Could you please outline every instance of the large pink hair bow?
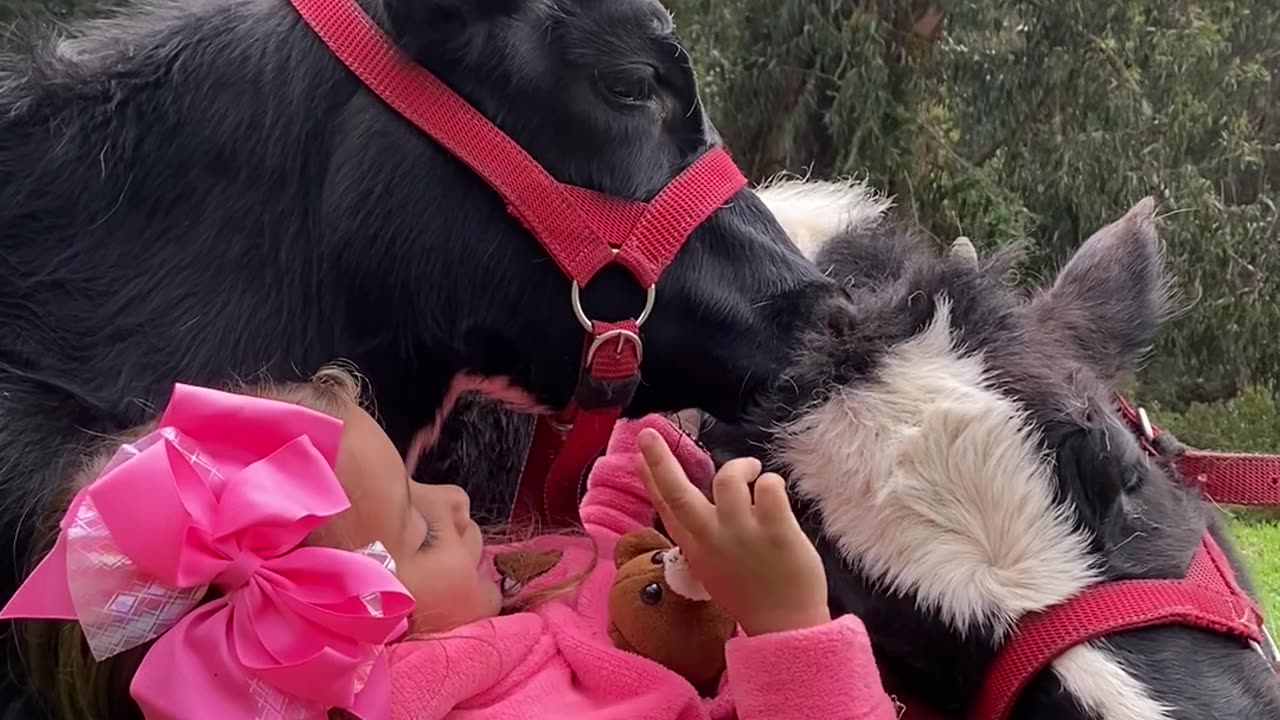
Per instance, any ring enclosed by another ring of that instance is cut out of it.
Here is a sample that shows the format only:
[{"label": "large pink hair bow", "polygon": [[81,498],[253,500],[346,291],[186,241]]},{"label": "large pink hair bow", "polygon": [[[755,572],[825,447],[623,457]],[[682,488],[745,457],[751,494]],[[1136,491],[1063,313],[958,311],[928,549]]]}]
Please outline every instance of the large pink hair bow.
[{"label": "large pink hair bow", "polygon": [[[101,660],[156,638],[137,671],[129,690],[149,720],[322,720],[329,708],[343,708],[366,720],[389,718],[389,675],[382,646],[405,632],[413,600],[396,578],[390,557],[379,543],[358,552],[299,545],[311,531],[350,506],[333,470],[342,428],[337,419],[291,404],[178,384],[155,433],[120,449],[97,480],[79,492],[65,515],[56,544],[0,614],[0,618],[78,619],[95,658]],[[201,605],[213,587],[222,595]]]}]

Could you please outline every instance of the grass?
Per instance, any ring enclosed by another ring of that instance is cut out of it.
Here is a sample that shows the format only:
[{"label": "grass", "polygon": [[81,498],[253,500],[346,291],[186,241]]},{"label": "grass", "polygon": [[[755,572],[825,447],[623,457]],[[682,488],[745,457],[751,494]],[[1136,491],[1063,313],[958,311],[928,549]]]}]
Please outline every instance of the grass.
[{"label": "grass", "polygon": [[1232,536],[1237,547],[1245,557],[1251,569],[1258,593],[1263,602],[1263,609],[1270,628],[1280,628],[1280,519],[1254,514],[1240,514],[1232,523]]}]

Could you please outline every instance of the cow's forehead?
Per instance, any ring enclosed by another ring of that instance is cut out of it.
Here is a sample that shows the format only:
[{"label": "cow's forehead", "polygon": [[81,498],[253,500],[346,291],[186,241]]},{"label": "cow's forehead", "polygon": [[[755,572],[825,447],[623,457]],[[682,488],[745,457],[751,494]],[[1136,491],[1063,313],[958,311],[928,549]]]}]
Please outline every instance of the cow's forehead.
[{"label": "cow's forehead", "polygon": [[1002,632],[1022,615],[1063,601],[1097,578],[1086,538],[1077,533],[1069,513],[1056,499],[1054,472],[1034,423],[1021,406],[1002,393],[991,380],[981,354],[958,348],[951,322],[952,304],[943,298],[926,329],[885,352],[870,375],[819,394],[822,399],[779,428],[772,444],[773,455],[787,468],[792,489],[821,512],[823,529],[847,559],[871,578],[935,611],[959,633],[982,627]]}]

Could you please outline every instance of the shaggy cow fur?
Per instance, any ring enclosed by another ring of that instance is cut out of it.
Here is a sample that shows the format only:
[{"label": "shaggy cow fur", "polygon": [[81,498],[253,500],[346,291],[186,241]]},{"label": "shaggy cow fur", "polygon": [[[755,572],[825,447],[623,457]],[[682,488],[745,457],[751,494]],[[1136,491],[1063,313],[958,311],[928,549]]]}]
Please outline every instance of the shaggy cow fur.
[{"label": "shaggy cow fur", "polygon": [[[99,435],[138,423],[163,404],[174,381],[216,384],[262,374],[289,380],[340,357],[352,361],[367,376],[379,416],[400,448],[434,436],[460,389],[504,386],[527,409],[564,407],[574,388],[584,335],[569,309],[569,282],[487,186],[368,92],[323,46],[285,0],[156,0],[106,19],[30,34],[31,42],[0,55],[0,513],[0,532],[10,547],[0,564],[0,602],[32,563],[26,543],[47,494]],[[669,14],[654,0],[360,0],[403,48],[475,105],[561,180],[628,198],[646,199],[718,139],[701,108],[689,59],[673,34]],[[695,232],[658,285],[657,304],[645,329],[644,379],[631,413],[694,406],[734,418],[783,367],[799,331],[817,320],[827,298],[843,303],[836,287],[799,254],[755,195],[743,190]],[[582,292],[586,310],[601,320],[633,315],[644,297],[626,272],[610,267]],[[34,720],[40,712],[15,700],[25,680],[14,666],[0,687],[0,717]],[[494,481],[478,474],[466,485],[475,493]]]},{"label": "shaggy cow fur", "polygon": [[[1249,581],[1212,508],[1175,476],[1168,463],[1148,459],[1111,404],[1113,393],[1152,341],[1169,307],[1152,201],[1146,200],[1086,241],[1051,286],[1025,299],[1005,281],[1014,256],[1003,252],[980,265],[966,243],[941,256],[921,237],[888,218],[842,229],[812,253],[820,269],[847,287],[857,310],[809,337],[793,365],[742,424],[706,423],[700,437],[721,459],[740,454],[764,455],[769,466],[783,473],[828,567],[833,608],[865,619],[882,666],[908,696],[956,719],[964,717],[996,648],[1023,614],[1062,602],[1097,579],[1181,577],[1206,526],[1224,547],[1245,587]],[[1259,653],[1233,640],[1194,629],[1167,627],[1118,634],[1068,651],[1024,691],[1013,716],[1019,720],[1198,720],[1206,718],[1272,720],[1280,716],[1280,684]]]}]

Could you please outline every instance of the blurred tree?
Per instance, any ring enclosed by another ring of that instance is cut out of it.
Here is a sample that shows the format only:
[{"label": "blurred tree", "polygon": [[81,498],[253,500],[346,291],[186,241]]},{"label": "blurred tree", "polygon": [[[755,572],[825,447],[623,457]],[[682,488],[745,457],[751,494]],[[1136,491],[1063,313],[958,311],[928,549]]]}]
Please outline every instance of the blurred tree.
[{"label": "blurred tree", "polygon": [[[979,245],[1031,240],[1027,280],[1047,278],[1089,234],[1150,192],[1160,198],[1165,216],[1164,238],[1187,310],[1163,335],[1143,376],[1143,392],[1172,408],[1230,397],[1250,383],[1280,384],[1280,81],[1280,0],[918,0],[666,0],[697,63],[711,112],[745,170],[757,181],[785,171],[813,177],[858,176],[896,196],[900,209],[942,239],[966,233]],[[47,8],[58,19],[109,0],[0,0],[0,24]]]},{"label": "blurred tree", "polygon": [[1233,396],[1245,383],[1280,380],[1280,233],[1280,4],[1274,0],[1058,0],[976,0],[957,4],[931,0],[669,0],[704,79],[712,114],[745,168],[758,180],[782,171],[820,177],[858,175],[895,195],[901,209],[943,239],[966,233],[981,245],[1030,239],[1029,280],[1048,278],[1082,240],[1144,195],[1155,194],[1162,202],[1170,264],[1189,310],[1164,333],[1144,374],[1144,392],[1173,406]]}]

